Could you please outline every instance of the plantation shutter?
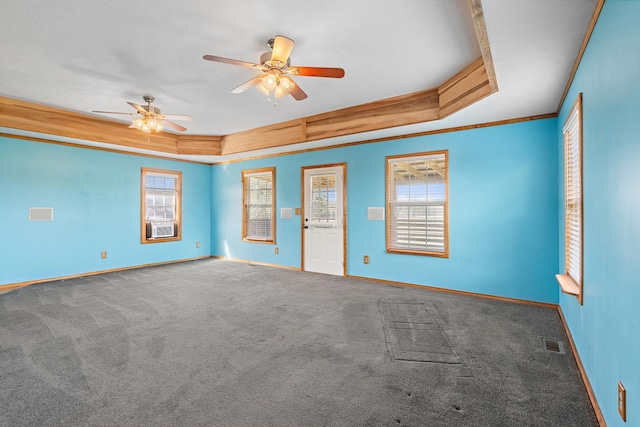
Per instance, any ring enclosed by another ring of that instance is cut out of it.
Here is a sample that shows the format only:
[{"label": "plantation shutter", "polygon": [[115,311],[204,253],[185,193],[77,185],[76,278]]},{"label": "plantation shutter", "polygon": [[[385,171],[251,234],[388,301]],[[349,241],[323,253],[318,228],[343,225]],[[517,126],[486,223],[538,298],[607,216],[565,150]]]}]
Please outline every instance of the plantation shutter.
[{"label": "plantation shutter", "polygon": [[447,250],[446,223],[446,157],[444,153],[436,154],[387,158],[388,182],[387,249],[392,252],[397,251],[423,253],[446,254]]},{"label": "plantation shutter", "polygon": [[245,222],[244,226],[245,232],[245,238],[257,240],[272,240],[273,202],[273,180],[271,172],[250,173],[244,174],[245,196]]},{"label": "plantation shutter", "polygon": [[580,108],[574,108],[563,129],[565,150],[565,237],[565,263],[566,273],[580,286],[582,282],[582,199],[582,180],[581,125]]}]

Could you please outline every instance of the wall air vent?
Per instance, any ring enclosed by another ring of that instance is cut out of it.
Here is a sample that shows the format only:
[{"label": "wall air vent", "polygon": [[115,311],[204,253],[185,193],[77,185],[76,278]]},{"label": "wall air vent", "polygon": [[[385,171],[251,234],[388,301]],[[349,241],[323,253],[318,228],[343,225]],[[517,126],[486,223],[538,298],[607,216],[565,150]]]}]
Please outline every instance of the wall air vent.
[{"label": "wall air vent", "polygon": [[29,221],[53,221],[53,208],[39,208],[33,207],[29,209]]}]

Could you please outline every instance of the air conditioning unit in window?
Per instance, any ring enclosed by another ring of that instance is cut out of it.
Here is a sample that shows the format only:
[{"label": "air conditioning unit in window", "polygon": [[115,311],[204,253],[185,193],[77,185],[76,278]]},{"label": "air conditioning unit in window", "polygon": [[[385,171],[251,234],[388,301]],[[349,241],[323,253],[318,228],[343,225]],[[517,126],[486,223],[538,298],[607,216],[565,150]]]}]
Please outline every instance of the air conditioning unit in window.
[{"label": "air conditioning unit in window", "polygon": [[159,222],[152,222],[152,233],[151,238],[169,237],[174,237],[174,221],[161,221]]}]

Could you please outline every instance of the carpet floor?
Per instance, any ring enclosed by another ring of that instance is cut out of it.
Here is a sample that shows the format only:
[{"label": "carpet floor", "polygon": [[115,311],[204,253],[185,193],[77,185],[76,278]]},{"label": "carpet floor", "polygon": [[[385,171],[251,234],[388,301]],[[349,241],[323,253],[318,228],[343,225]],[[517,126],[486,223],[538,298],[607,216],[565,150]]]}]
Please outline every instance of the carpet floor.
[{"label": "carpet floor", "polygon": [[[594,426],[598,425],[557,311],[552,308],[233,262],[209,259],[32,285],[0,295],[0,426],[479,426]],[[559,343],[559,351],[551,351],[542,345],[545,338]]]}]

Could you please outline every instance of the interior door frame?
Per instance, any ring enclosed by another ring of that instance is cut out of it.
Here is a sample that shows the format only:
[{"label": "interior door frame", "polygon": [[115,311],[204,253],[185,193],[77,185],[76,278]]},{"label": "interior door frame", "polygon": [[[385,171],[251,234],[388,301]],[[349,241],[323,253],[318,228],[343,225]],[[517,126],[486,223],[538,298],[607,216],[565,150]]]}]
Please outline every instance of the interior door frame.
[{"label": "interior door frame", "polygon": [[304,219],[306,214],[305,209],[305,171],[314,169],[329,168],[333,168],[342,167],[342,211],[343,219],[342,223],[343,241],[343,277],[347,277],[347,190],[347,162],[343,162],[339,163],[307,166],[301,167],[301,210],[300,221],[301,243],[301,270],[305,271],[305,231],[304,227],[305,223]]}]

